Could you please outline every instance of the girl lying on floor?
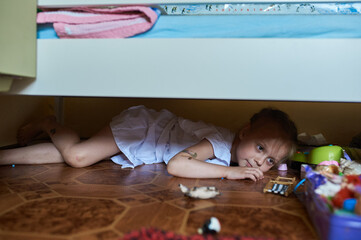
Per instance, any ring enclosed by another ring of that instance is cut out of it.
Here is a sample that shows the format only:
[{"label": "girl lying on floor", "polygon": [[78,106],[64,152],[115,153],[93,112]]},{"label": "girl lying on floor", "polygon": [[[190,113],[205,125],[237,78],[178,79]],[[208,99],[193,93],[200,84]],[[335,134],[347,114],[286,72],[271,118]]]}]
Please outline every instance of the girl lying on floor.
[{"label": "girl lying on floor", "polygon": [[[95,135],[84,141],[80,141],[79,135],[70,129],[59,124],[53,116],[46,117],[39,121],[30,123],[19,129],[18,137],[19,143],[22,147],[0,151],[0,164],[40,164],[65,162],[71,166],[79,168],[88,166],[110,157],[112,161],[125,167],[135,167],[139,165],[165,162],[169,173],[175,176],[190,178],[204,178],[251,179],[255,181],[263,178],[263,172],[280,163],[293,153],[297,139],[297,130],[294,124],[284,112],[270,108],[266,108],[255,114],[247,125],[242,128],[238,133],[234,133],[227,129],[202,122],[194,122],[177,116],[166,110],[157,111],[141,106],[135,106],[124,111],[116,117],[106,126]],[[25,146],[43,131],[51,137],[52,143],[43,143]]]}]

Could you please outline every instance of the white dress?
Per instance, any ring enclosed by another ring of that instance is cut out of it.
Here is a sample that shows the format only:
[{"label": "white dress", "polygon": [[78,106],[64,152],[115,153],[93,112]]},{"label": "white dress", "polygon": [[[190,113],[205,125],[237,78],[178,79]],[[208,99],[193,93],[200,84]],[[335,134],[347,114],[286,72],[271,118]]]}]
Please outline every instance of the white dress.
[{"label": "white dress", "polygon": [[142,105],[129,108],[112,119],[110,126],[116,143],[122,154],[111,157],[112,161],[121,165],[123,169],[129,167],[133,168],[139,165],[164,162],[167,164],[171,158],[179,152],[199,142],[205,138],[213,145],[214,154],[216,158],[207,160],[207,162],[227,166],[229,166],[231,158],[231,147],[235,135],[230,130],[201,122],[196,122],[179,117],[164,109],[160,111],[149,109]]}]

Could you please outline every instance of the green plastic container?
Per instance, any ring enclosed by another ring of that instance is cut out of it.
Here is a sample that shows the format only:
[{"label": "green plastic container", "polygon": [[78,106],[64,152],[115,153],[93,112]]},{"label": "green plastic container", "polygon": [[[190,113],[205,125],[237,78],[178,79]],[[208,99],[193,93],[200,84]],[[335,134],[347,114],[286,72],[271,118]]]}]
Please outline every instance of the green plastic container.
[{"label": "green plastic container", "polygon": [[295,161],[304,163],[309,164],[314,164],[316,165],[324,161],[330,161],[334,160],[335,161],[340,162],[340,159],[343,155],[343,149],[339,146],[321,146],[323,147],[318,147],[311,150],[309,154],[306,153],[298,152],[294,154],[292,160]]}]

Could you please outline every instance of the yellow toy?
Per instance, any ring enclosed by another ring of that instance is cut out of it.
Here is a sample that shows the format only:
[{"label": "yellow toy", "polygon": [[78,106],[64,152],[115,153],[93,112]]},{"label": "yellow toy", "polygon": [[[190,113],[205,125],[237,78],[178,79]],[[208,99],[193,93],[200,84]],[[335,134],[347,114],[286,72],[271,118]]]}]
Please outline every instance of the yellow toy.
[{"label": "yellow toy", "polygon": [[264,193],[269,192],[271,193],[283,195],[287,197],[292,191],[293,189],[293,187],[296,181],[296,179],[295,177],[291,178],[282,177],[278,176],[275,180],[271,180],[268,182],[263,190]]}]

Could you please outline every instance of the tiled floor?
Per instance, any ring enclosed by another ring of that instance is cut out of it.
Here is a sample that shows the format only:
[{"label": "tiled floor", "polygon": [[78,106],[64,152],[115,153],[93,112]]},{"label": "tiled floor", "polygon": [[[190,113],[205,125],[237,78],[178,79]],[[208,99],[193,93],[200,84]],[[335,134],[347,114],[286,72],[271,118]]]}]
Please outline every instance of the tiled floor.
[{"label": "tiled floor", "polygon": [[[304,208],[294,194],[287,197],[262,192],[265,185],[269,180],[280,174],[277,170],[267,173],[265,179],[259,182],[248,180],[235,181],[220,179],[186,179],[173,177],[167,174],[164,164],[147,165],[139,167],[134,170],[123,170],[118,166],[109,161],[104,161],[92,166],[82,169],[71,168],[64,164],[0,166],[0,239],[13,240],[28,239],[32,240],[63,239],[83,240],[104,239],[116,239],[133,230],[138,230],[144,227],[153,227],[182,234],[194,235],[207,219],[214,216],[220,220],[222,228],[220,233],[222,236],[237,235],[281,239],[317,239],[315,232],[308,218]],[[187,186],[216,186],[222,194],[211,200],[198,200],[185,197],[180,191],[178,187],[180,183]],[[298,175],[294,172],[288,171],[287,177]]]}]

